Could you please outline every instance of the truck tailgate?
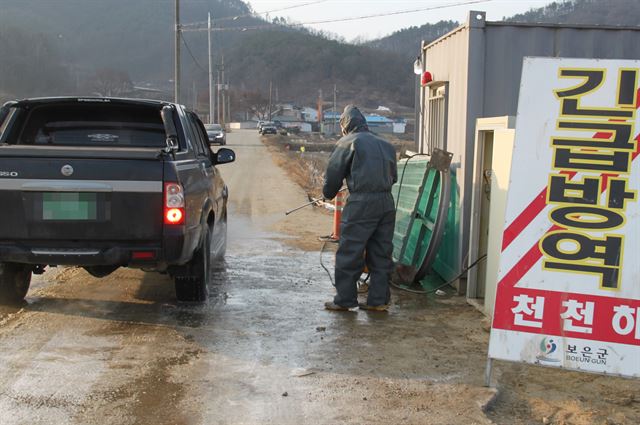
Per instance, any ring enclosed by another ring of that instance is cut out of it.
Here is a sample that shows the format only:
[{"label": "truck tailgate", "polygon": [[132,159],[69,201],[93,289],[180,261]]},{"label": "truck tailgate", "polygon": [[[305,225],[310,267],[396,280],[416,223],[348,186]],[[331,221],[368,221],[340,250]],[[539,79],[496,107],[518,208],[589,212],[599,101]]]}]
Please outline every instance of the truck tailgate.
[{"label": "truck tailgate", "polygon": [[[0,234],[0,241],[14,240],[45,241],[153,241],[162,238],[163,190],[163,161],[152,155],[125,155],[121,158],[82,158],[82,154],[60,156],[50,155],[43,157],[18,156],[15,151],[4,156],[0,147],[0,220],[3,224]],[[103,156],[118,157],[117,153]]]}]

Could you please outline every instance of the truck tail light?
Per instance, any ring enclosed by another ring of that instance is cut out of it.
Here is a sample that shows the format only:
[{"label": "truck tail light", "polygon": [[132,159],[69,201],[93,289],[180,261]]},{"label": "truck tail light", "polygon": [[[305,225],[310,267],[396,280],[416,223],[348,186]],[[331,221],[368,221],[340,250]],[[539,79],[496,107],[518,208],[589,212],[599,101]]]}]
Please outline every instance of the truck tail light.
[{"label": "truck tail light", "polygon": [[183,224],[185,220],[185,209],[184,192],[182,186],[177,183],[165,183],[165,188],[164,195],[165,199],[164,210],[164,223],[170,225],[176,225]]},{"label": "truck tail light", "polygon": [[152,260],[156,258],[156,253],[153,251],[132,251],[131,254],[131,259],[136,260]]}]

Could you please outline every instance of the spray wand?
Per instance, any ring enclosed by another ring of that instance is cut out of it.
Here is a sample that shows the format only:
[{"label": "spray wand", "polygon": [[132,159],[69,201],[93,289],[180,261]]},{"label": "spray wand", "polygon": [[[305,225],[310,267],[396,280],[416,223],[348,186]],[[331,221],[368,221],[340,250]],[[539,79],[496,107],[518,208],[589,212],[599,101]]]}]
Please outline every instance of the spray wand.
[{"label": "spray wand", "polygon": [[313,199],[309,202],[290,210],[286,211],[284,215],[288,215],[290,214],[306,207],[317,203],[321,201],[325,200],[324,196],[322,197]]},{"label": "spray wand", "polygon": [[[313,199],[310,201],[304,204],[293,209],[289,210],[285,212],[285,215],[288,215],[292,213],[302,209],[308,206],[313,205],[319,202],[327,200],[326,199],[323,195],[322,197]],[[339,192],[342,192],[348,189],[345,187],[341,189],[340,188]]]}]

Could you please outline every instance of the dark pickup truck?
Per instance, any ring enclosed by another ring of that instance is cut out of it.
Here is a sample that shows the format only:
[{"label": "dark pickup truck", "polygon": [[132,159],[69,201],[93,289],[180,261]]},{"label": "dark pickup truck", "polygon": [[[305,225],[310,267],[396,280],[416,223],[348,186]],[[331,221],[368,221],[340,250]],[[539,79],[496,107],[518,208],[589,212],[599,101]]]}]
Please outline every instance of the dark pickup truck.
[{"label": "dark pickup truck", "polygon": [[177,300],[182,301],[201,301],[206,298],[213,239],[220,248],[217,255],[225,255],[228,190],[215,166],[236,160],[234,152],[223,147],[215,153],[210,149],[206,129],[196,114],[177,104],[157,101],[103,98],[40,98],[6,103],[0,110],[0,303],[19,303],[27,295],[32,273],[41,274],[46,266],[69,265],[84,267],[92,276],[103,277],[120,267],[131,267],[167,273],[174,278]]}]

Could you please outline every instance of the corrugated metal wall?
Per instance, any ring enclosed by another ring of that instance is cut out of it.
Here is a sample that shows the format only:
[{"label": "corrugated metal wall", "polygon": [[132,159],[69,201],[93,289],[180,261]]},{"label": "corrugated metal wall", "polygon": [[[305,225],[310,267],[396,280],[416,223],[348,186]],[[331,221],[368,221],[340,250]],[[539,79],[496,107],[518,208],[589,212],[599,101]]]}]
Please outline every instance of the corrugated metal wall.
[{"label": "corrugated metal wall", "polygon": [[[423,60],[428,71],[432,73],[436,82],[449,82],[448,95],[449,106],[448,117],[448,137],[449,141],[463,140],[465,135],[464,124],[466,120],[467,74],[468,30],[465,26],[441,39],[427,46]],[[423,125],[420,149],[425,153],[426,144],[427,132],[431,131],[428,125]],[[424,106],[428,105],[429,88],[423,86],[421,96],[421,101]],[[448,144],[450,151],[456,153],[460,152],[457,146]],[[422,123],[430,119],[425,112]]]},{"label": "corrugated metal wall", "polygon": [[[422,57],[425,69],[432,73],[435,84],[448,82],[447,138],[446,142],[447,150],[453,153],[452,172],[457,176],[460,204],[453,207],[462,208],[458,250],[462,262],[468,250],[472,183],[475,124],[477,118],[511,115],[516,115],[523,57],[530,56],[597,58],[610,59],[640,59],[640,30],[608,27],[583,27],[555,25],[537,25],[496,22],[485,22],[485,12],[471,11],[466,24],[423,48]],[[426,153],[426,136],[431,129],[427,112],[429,89],[422,87],[421,92],[421,124],[419,146],[421,152]]]},{"label": "corrugated metal wall", "polygon": [[[427,70],[431,72],[436,82],[448,82],[447,92],[448,106],[446,125],[447,139],[445,143],[448,151],[454,154],[451,165],[452,173],[461,186],[457,193],[464,193],[464,176],[463,164],[465,156],[466,125],[467,119],[467,70],[468,66],[467,57],[469,36],[467,27],[462,27],[430,45],[424,50],[423,61]],[[429,127],[429,122],[438,123],[433,117],[429,117],[427,113],[431,88],[426,87],[421,89],[421,102],[423,111],[420,144],[420,150],[424,153],[431,153],[426,151],[429,132],[439,131]],[[457,242],[449,245],[450,249],[456,250],[452,257],[461,259],[462,241],[460,232],[457,236],[461,237]],[[456,204],[451,207],[461,211],[463,200],[459,197],[455,197]]]},{"label": "corrugated metal wall", "polygon": [[541,27],[496,23],[487,23],[485,30],[485,74],[484,100],[482,117],[516,115],[523,58],[527,56],[592,58],[611,59],[640,59],[640,30],[577,28],[571,28],[556,26]]}]

